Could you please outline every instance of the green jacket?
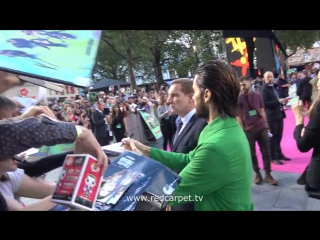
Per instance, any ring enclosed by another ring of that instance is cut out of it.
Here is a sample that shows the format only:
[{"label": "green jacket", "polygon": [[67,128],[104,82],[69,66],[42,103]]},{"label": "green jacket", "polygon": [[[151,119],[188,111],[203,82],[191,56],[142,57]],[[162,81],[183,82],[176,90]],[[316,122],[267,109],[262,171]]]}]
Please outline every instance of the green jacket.
[{"label": "green jacket", "polygon": [[189,202],[194,201],[196,211],[246,211],[253,210],[251,199],[252,165],[250,150],[248,141],[244,133],[235,118],[231,118],[223,119],[220,116],[204,128],[200,135],[197,147],[188,154],[174,153],[152,148],[150,151],[150,158],[156,160],[170,168],[181,172],[180,176],[182,179],[173,196],[167,199],[169,205],[174,206]]}]

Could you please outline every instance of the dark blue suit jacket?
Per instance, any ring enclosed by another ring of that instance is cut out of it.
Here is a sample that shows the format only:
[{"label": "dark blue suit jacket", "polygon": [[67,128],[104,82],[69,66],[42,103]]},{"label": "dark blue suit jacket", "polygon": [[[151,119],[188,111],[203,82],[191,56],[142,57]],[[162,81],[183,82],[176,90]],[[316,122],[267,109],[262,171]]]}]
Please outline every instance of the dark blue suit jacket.
[{"label": "dark blue suit jacket", "polygon": [[[171,150],[173,152],[180,153],[184,153],[186,154],[193,150],[197,145],[200,134],[204,128],[207,124],[206,120],[202,118],[197,118],[195,113],[191,118],[178,137]],[[172,211],[194,211],[194,204],[192,203],[188,203],[180,206],[171,207]]]}]

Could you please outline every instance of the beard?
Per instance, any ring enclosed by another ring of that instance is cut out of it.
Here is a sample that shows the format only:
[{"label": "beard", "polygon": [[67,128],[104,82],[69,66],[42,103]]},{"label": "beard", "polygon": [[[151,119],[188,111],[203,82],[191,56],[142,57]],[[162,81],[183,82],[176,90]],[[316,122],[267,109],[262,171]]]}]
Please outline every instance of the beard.
[{"label": "beard", "polygon": [[244,89],[243,93],[248,94],[250,90],[250,88],[245,88],[247,89]]},{"label": "beard", "polygon": [[203,118],[207,120],[208,119],[210,114],[209,113],[209,106],[203,103],[205,102],[201,101],[199,102],[201,103],[197,104],[196,109],[196,116],[200,118]]}]

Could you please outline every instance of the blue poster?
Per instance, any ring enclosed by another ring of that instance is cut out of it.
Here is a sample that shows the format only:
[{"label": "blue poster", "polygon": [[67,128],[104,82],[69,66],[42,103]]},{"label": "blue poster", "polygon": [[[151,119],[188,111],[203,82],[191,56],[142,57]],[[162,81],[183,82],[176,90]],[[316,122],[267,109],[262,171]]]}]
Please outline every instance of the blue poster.
[{"label": "blue poster", "polygon": [[19,74],[47,80],[64,84],[85,87],[89,86],[91,81],[91,76],[96,56],[101,35],[102,30],[0,30],[0,67],[4,70],[10,71]]},{"label": "blue poster", "polygon": [[99,191],[97,201],[95,205],[96,210],[105,211],[134,211],[138,203],[138,197],[146,192],[159,197],[167,195],[166,189],[175,189],[178,184],[180,179],[178,175],[160,163],[148,158],[136,154],[129,151],[125,151],[109,165],[103,179],[101,187]]}]

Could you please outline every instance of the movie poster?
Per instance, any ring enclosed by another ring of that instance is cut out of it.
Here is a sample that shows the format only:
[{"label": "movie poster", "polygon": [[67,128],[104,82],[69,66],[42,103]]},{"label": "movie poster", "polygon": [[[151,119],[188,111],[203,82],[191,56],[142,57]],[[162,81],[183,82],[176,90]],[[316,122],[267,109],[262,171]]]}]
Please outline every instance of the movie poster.
[{"label": "movie poster", "polygon": [[239,76],[249,76],[250,74],[249,68],[248,53],[246,43],[243,38],[226,38],[225,41],[227,55],[228,63],[234,68],[238,75]]},{"label": "movie poster", "polygon": [[103,181],[98,194],[97,201],[98,201],[107,205],[115,205],[122,196],[131,185],[139,178],[141,174],[140,173],[131,171],[127,169],[123,170],[115,173],[108,177],[106,177]]},{"label": "movie poster", "polygon": [[147,125],[149,129],[153,135],[156,140],[159,140],[161,137],[162,139],[162,134],[159,121],[157,119],[154,115],[153,112],[139,111],[140,114],[142,118]]},{"label": "movie poster", "polygon": [[138,203],[137,198],[146,192],[160,197],[165,195],[164,190],[168,185],[174,189],[178,186],[180,179],[178,175],[163,165],[149,158],[144,157],[128,151],[126,151],[114,160],[108,167],[104,176],[95,207],[96,210],[105,211],[134,211]]},{"label": "movie poster", "polygon": [[5,70],[19,74],[55,82],[84,87],[90,86],[92,70],[94,65],[102,30],[0,30],[0,67]]}]

